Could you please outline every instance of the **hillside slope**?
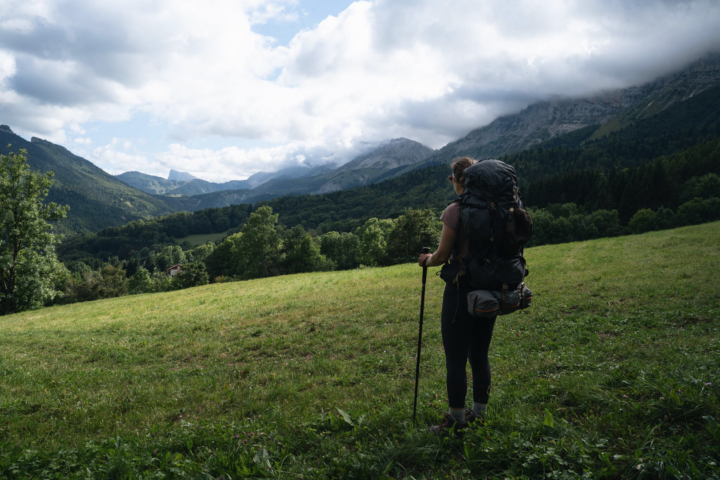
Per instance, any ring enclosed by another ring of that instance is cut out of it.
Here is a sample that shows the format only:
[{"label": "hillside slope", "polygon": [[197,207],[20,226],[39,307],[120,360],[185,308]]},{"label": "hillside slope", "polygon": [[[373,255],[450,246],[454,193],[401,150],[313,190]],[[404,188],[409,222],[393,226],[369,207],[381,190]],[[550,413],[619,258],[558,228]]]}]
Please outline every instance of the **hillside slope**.
[{"label": "hillside slope", "polygon": [[720,223],[642,235],[528,249],[534,304],[530,309],[497,320],[490,352],[494,377],[487,424],[467,432],[464,440],[451,438],[441,442],[424,430],[445,413],[444,361],[439,320],[443,282],[429,271],[417,427],[411,427],[421,270],[415,265],[298,275],[201,287],[170,293],[142,295],[50,308],[4,317],[0,337],[0,404],[5,438],[19,453],[0,452],[0,475],[10,475],[10,466],[34,477],[51,468],[61,477],[87,476],[86,467],[105,472],[121,461],[125,476],[166,472],[219,477],[230,471],[252,476],[327,478],[387,478],[385,468],[395,472],[392,476],[480,478],[491,472],[502,478],[538,478],[549,470],[573,479],[590,470],[615,479],[643,469],[648,476],[660,476],[670,468],[689,478],[710,478],[719,474],[716,444],[720,406],[720,357],[716,354],[720,299],[712,279],[720,259]]},{"label": "hillside slope", "polygon": [[48,201],[71,206],[67,218],[58,223],[57,228],[61,233],[75,233],[93,231],[109,226],[118,226],[137,219],[144,219],[167,214],[182,208],[179,200],[154,197],[127,185],[88,161],[73,154],[63,147],[44,140],[33,137],[30,142],[13,133],[9,126],[3,125],[0,129],[0,151],[4,153],[24,149],[28,151],[28,163],[32,169],[44,172],[52,170],[55,174],[55,182],[49,193]]},{"label": "hillside slope", "polygon": [[161,177],[145,174],[141,172],[132,171],[119,174],[114,177],[126,184],[151,195],[162,195],[188,182],[181,180],[169,180]]}]

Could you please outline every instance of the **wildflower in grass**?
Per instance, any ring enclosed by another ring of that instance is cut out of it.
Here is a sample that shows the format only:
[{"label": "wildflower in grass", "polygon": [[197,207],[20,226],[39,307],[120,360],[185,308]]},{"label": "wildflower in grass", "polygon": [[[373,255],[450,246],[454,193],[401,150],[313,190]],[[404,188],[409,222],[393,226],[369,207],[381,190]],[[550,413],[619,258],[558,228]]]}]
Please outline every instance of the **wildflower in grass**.
[{"label": "wildflower in grass", "polygon": [[623,398],[628,398],[628,396],[627,395],[623,395]]},{"label": "wildflower in grass", "polygon": [[705,382],[705,386],[710,386],[713,384],[709,382],[707,382],[706,384]]},{"label": "wildflower in grass", "polygon": [[238,439],[239,437],[239,435],[237,434],[233,436],[235,437],[233,438]]}]

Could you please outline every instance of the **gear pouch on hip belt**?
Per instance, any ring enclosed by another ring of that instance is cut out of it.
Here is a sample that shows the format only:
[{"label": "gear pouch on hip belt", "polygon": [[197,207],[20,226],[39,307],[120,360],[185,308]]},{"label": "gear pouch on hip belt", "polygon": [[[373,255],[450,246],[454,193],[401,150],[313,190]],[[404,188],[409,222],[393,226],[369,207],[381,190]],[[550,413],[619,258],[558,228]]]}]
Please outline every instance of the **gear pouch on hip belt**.
[{"label": "gear pouch on hip belt", "polygon": [[448,284],[453,285],[457,287],[459,286],[460,279],[464,274],[463,265],[459,262],[454,261],[444,264],[438,274],[442,280],[443,280]]},{"label": "gear pouch on hip belt", "polygon": [[513,290],[500,291],[492,290],[476,290],[472,291],[467,294],[468,306],[468,310],[471,315],[481,318],[492,318],[498,315],[506,315],[531,306],[532,300],[532,291],[526,287],[522,282],[517,289]]}]

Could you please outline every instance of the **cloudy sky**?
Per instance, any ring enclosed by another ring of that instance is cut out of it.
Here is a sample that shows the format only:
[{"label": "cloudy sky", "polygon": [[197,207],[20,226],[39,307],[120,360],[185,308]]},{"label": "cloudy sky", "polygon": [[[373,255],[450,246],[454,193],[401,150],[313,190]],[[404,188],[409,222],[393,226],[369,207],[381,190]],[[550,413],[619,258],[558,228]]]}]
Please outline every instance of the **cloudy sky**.
[{"label": "cloudy sky", "polygon": [[503,114],[514,112],[537,100],[557,95],[576,96],[640,83],[681,67],[709,51],[720,51],[720,2],[652,0],[505,1],[385,0],[352,2],[341,0],[0,0],[0,121],[24,137],[37,136],[58,143],[114,174],[132,170],[165,176],[172,167],[212,181],[225,181],[304,162],[308,164],[346,160],[369,143],[405,136],[436,149]]}]

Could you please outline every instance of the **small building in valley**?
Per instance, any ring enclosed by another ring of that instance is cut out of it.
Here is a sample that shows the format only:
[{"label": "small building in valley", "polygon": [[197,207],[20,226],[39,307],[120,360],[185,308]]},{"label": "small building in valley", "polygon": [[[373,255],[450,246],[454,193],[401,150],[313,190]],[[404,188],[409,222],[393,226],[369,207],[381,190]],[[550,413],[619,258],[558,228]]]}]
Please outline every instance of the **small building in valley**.
[{"label": "small building in valley", "polygon": [[177,264],[170,267],[165,270],[166,275],[173,277],[178,274],[181,270],[181,264]]}]

